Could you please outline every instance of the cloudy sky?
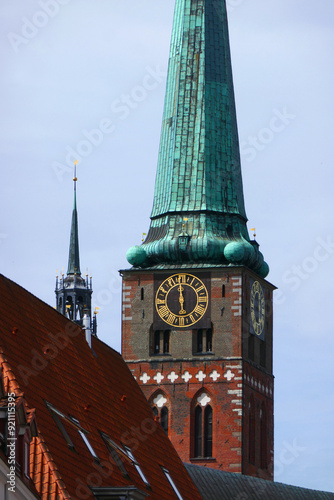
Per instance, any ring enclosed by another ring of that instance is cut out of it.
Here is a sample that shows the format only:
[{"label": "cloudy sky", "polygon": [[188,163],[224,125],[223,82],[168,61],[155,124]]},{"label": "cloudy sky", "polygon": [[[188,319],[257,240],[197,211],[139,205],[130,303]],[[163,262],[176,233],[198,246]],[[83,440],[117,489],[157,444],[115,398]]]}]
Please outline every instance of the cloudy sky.
[{"label": "cloudy sky", "polygon": [[[53,306],[56,270],[67,269],[68,248],[73,194],[72,163],[75,156],[78,160],[78,197],[81,268],[93,275],[94,305],[100,307],[98,336],[116,349],[120,350],[120,280],[117,270],[128,267],[125,256],[128,247],[141,242],[142,232],[147,232],[152,205],[174,0],[3,0],[0,5],[1,25],[1,175],[0,272]],[[334,239],[333,154],[334,110],[333,89],[334,5],[332,0],[322,0],[316,3],[309,0],[227,0],[246,207],[250,228],[256,227],[257,239],[271,269],[268,279],[278,287],[275,302],[275,464],[277,481],[313,488],[334,491],[333,312]]]}]

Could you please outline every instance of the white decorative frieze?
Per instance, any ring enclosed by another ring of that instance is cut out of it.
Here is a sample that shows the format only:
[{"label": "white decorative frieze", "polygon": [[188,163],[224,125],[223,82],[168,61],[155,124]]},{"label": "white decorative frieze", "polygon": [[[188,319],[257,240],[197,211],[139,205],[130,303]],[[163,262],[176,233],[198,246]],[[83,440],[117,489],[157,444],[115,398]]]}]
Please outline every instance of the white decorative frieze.
[{"label": "white decorative frieze", "polygon": [[215,370],[213,370],[209,375],[215,383],[218,379],[218,377],[219,379],[221,375]]},{"label": "white decorative frieze", "polygon": [[159,385],[164,378],[164,376],[160,373],[162,372],[158,372],[153,378]]},{"label": "white decorative frieze", "polygon": [[195,376],[198,380],[200,382],[204,382],[202,381],[206,378],[206,374],[204,374],[204,373],[201,369]]},{"label": "white decorative frieze", "polygon": [[187,371],[186,370],[182,376],[182,378],[187,384],[189,381],[192,377],[192,375]]},{"label": "white decorative frieze", "polygon": [[172,382],[170,383],[174,383],[178,378],[178,376],[175,371],[173,371],[166,377]]},{"label": "white decorative frieze", "polygon": [[231,381],[235,376],[233,372],[229,369],[228,369],[224,375],[224,377],[228,380],[226,381]]},{"label": "white decorative frieze", "polygon": [[145,384],[149,381],[151,377],[145,372],[138,378]]}]

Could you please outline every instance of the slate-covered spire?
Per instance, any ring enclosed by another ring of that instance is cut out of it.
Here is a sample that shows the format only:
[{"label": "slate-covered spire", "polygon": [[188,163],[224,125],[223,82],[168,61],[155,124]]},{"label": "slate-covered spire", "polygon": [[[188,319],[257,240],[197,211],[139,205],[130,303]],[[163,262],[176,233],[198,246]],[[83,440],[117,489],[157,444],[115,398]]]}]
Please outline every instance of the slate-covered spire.
[{"label": "slate-covered spire", "polygon": [[[76,160],[74,170],[74,200],[72,216],[70,239],[69,255],[67,275],[62,274],[61,276],[56,278],[56,286],[55,290],[56,296],[56,306],[57,310],[86,329],[86,335],[91,331],[95,336],[97,330],[96,315],[95,311],[92,319],[92,278],[88,276],[88,271],[83,278],[80,269],[79,248],[78,225],[78,218],[76,202],[76,185],[77,181],[76,172]],[[90,328],[86,327],[90,323]]]},{"label": "slate-covered spire", "polygon": [[67,275],[76,274],[81,275],[80,267],[79,250],[78,222],[77,208],[76,203],[76,185],[77,181],[76,172],[76,165],[75,163],[74,175],[73,179],[74,183],[74,203],[73,207],[71,228],[69,254]]},{"label": "slate-covered spire", "polygon": [[269,271],[256,242],[250,240],[246,226],[247,220],[244,205],[237,126],[225,0],[176,0],[159,155],[150,230],[144,243],[139,247],[131,247],[127,254],[128,261],[136,267],[209,265],[246,265],[264,277]]}]

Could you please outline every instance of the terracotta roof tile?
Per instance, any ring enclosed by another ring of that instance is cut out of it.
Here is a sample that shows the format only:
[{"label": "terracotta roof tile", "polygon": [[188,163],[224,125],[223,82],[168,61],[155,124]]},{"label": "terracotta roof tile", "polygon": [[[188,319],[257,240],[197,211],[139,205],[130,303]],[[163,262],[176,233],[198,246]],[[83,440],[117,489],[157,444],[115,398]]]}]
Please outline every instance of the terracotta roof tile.
[{"label": "terracotta roof tile", "polygon": [[[135,485],[138,489],[146,491],[151,499],[168,500],[177,498],[162,471],[161,466],[168,469],[184,500],[201,498],[178,456],[160,426],[154,422],[152,412],[143,394],[121,356],[102,341],[93,337],[91,350],[80,328],[53,309],[14,283],[0,275],[0,347],[3,354],[2,363],[8,363],[7,389],[14,387],[17,393],[22,392],[30,408],[35,408],[39,436],[33,440],[31,448],[31,473],[36,487],[42,498],[79,498],[79,494],[91,498],[89,486],[114,487]],[[129,477],[124,476],[111,457],[99,431],[105,432],[118,446],[128,445],[151,486],[151,490],[146,488],[136,468],[128,462],[124,463]],[[76,450],[70,449],[45,402],[51,403],[58,411],[79,421],[81,427],[86,431],[89,442],[100,459],[100,464],[95,460],[75,427],[67,420],[58,416]]]}]

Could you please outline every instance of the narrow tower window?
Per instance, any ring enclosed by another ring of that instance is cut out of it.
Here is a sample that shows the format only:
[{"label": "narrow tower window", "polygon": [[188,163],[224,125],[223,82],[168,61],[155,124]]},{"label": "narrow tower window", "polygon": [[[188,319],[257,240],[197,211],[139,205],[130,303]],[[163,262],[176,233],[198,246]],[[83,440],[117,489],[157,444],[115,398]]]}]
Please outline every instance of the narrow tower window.
[{"label": "narrow tower window", "polygon": [[159,354],[160,352],[160,330],[158,330],[154,332],[154,354]]},{"label": "narrow tower window", "polygon": [[212,352],[212,329],[208,329],[206,332],[206,352]]},{"label": "narrow tower window", "polygon": [[261,426],[260,433],[260,439],[261,437],[260,445],[261,467],[263,469],[267,469],[268,465],[267,460],[267,421],[265,404],[263,402],[262,405],[260,416],[260,428]]},{"label": "narrow tower window", "polygon": [[225,292],[226,294],[225,289],[225,284],[223,284],[222,287],[222,298],[226,297],[225,296]]},{"label": "narrow tower window", "polygon": [[201,457],[202,455],[202,410],[201,406],[197,405],[195,409],[195,416],[194,435],[195,433],[194,440],[194,456],[197,457]]},{"label": "narrow tower window", "polygon": [[254,403],[251,401],[249,404],[249,457],[249,461],[251,464],[255,464],[255,422],[254,407]]},{"label": "narrow tower window", "polygon": [[144,300],[144,289],[142,286],[141,291],[141,300]]},{"label": "narrow tower window", "polygon": [[204,456],[207,457],[211,457],[212,455],[212,409],[210,405],[207,405],[204,411]]},{"label": "narrow tower window", "polygon": [[164,331],[163,340],[163,352],[166,354],[170,352],[170,332],[171,331],[168,330]]},{"label": "narrow tower window", "polygon": [[203,352],[203,330],[199,329],[197,333],[197,352],[199,353]]},{"label": "narrow tower window", "polygon": [[166,434],[167,436],[168,434],[168,412],[169,414],[168,409],[165,405],[161,410],[161,414],[160,421],[162,427]]}]

